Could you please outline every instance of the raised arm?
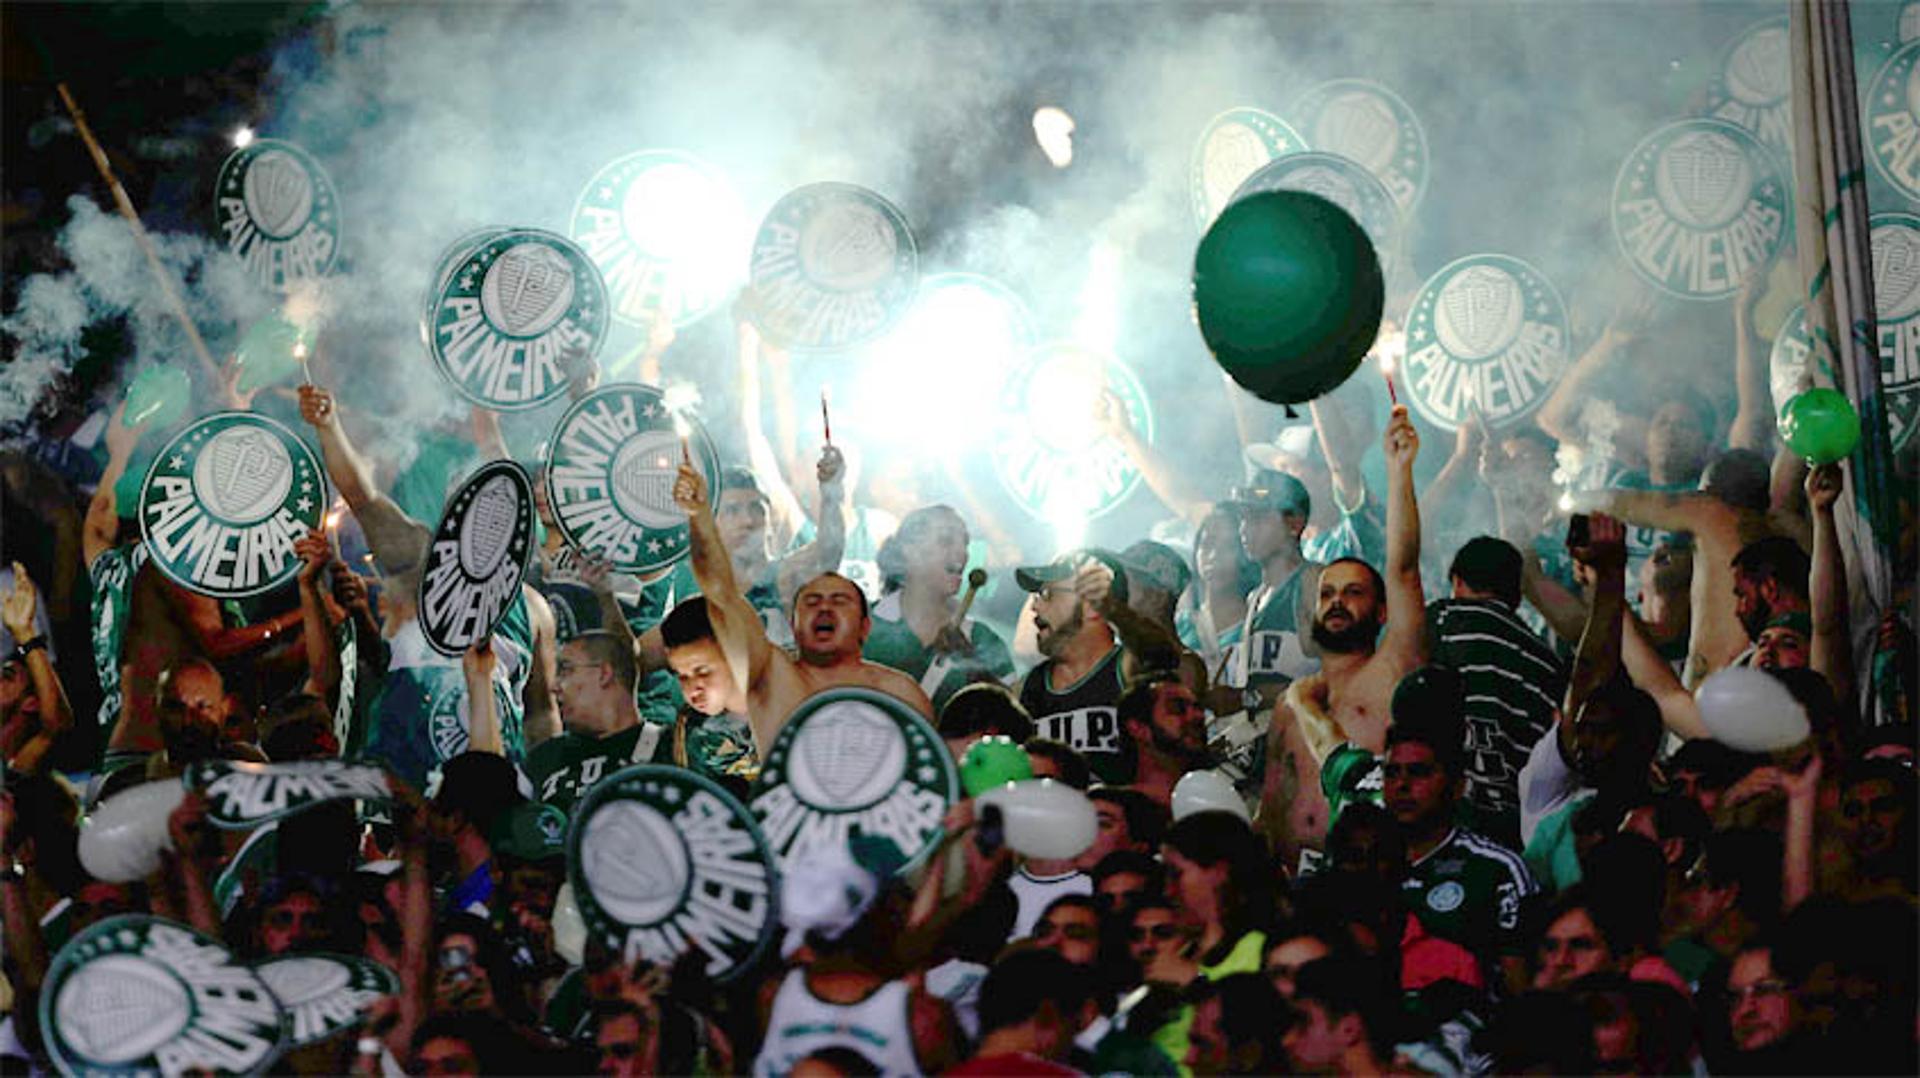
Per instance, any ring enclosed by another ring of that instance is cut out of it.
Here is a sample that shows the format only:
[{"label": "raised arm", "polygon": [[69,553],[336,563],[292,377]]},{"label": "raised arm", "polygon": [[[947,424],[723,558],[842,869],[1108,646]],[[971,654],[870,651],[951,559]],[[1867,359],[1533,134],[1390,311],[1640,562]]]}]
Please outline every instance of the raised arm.
[{"label": "raised arm", "polygon": [[322,590],[332,558],[331,544],[323,531],[315,529],[294,543],[294,551],[303,561],[297,580],[308,674],[303,690],[327,702],[330,707],[335,703],[334,694],[341,681],[341,668],[337,649]]},{"label": "raised arm", "polygon": [[[1589,347],[1560,379],[1536,416],[1539,426],[1564,444],[1583,445],[1588,442],[1581,417],[1589,400],[1611,400],[1611,394],[1601,391],[1601,385],[1620,376],[1615,357],[1622,347],[1632,342],[1651,313],[1654,297],[1650,290],[1640,286]],[[1617,409],[1620,423],[1612,438],[1616,457],[1627,468],[1645,468],[1645,437],[1649,424],[1647,418],[1627,409]]]},{"label": "raised arm", "polygon": [[71,707],[57,673],[48,657],[45,640],[37,630],[38,590],[21,563],[16,561],[13,565],[12,589],[0,597],[0,618],[18,646],[38,639],[39,644],[26,652],[24,660],[30,683],[40,708],[40,735],[50,740],[70,728],[74,722]]},{"label": "raised arm", "polygon": [[757,614],[746,601],[735,580],[730,557],[713,518],[705,480],[693,467],[685,451],[673,492],[676,503],[689,519],[690,559],[695,578],[707,602],[708,615],[718,643],[740,688],[748,693],[765,682],[774,649]]},{"label": "raised arm", "polygon": [[1319,446],[1330,471],[1333,492],[1339,506],[1363,506],[1368,492],[1360,464],[1366,452],[1362,434],[1357,429],[1344,403],[1333,394],[1310,402],[1309,409]]},{"label": "raised arm", "polygon": [[82,550],[85,562],[89,567],[100,554],[114,546],[118,535],[117,485],[124,475],[134,450],[147,428],[146,423],[130,427],[124,424],[125,404],[124,400],[115,410],[106,427],[105,440],[108,451],[108,461],[90,502],[83,529]]},{"label": "raised arm", "polygon": [[1696,698],[1686,690],[1665,660],[1660,657],[1637,618],[1628,611],[1623,619],[1621,660],[1633,683],[1652,697],[1658,706],[1664,725],[1677,736],[1687,740],[1713,737],[1701,718]]},{"label": "raised arm", "polygon": [[819,574],[838,570],[844,554],[847,529],[847,500],[843,479],[846,465],[839,449],[829,445],[824,447],[816,468],[819,497],[819,509],[814,540],[781,558],[776,573],[776,582],[783,605],[789,605],[800,587]]},{"label": "raised arm", "polygon": [[1156,450],[1139,436],[1125,403],[1110,390],[1102,390],[1097,406],[1096,419],[1103,432],[1115,441],[1140,473],[1149,488],[1171,511],[1196,524],[1203,520],[1211,504],[1201,490],[1194,486],[1180,469],[1175,468]]},{"label": "raised arm", "polygon": [[1403,670],[1418,666],[1425,657],[1425,604],[1420,571],[1421,521],[1414,489],[1413,468],[1419,449],[1419,436],[1404,405],[1395,405],[1384,438],[1388,477],[1386,505],[1387,545],[1385,580],[1387,595],[1387,622],[1381,651],[1393,657]]},{"label": "raised arm", "polygon": [[782,459],[766,436],[762,418],[761,337],[750,321],[743,320],[736,325],[739,384],[739,410],[748,453],[748,462],[770,503],[770,529],[783,544],[798,534],[805,522],[805,513],[798,497],[787,481]]},{"label": "raised arm", "polygon": [[490,636],[481,640],[462,654],[462,667],[467,697],[469,738],[469,750],[504,755],[504,746],[493,691],[493,673],[496,661]]},{"label": "raised arm", "polygon": [[1767,359],[1754,345],[1755,337],[1752,325],[1752,307],[1758,291],[1764,287],[1768,275],[1762,273],[1751,276],[1733,300],[1733,329],[1735,340],[1737,410],[1728,434],[1728,446],[1767,453],[1771,450],[1776,421],[1773,411]]},{"label": "raised arm", "polygon": [[527,608],[531,639],[529,676],[522,690],[524,714],[523,731],[528,749],[562,733],[558,709],[552,698],[552,687],[557,676],[557,624],[549,603],[537,589],[523,583],[521,593]]},{"label": "raised arm", "polygon": [[1620,668],[1624,606],[1625,532],[1621,522],[1604,514],[1591,515],[1589,545],[1574,552],[1575,557],[1593,570],[1595,577],[1588,618],[1575,655],[1562,711],[1567,719],[1558,726],[1563,752],[1570,756],[1573,727],[1580,721],[1586,701],[1615,677]]},{"label": "raised arm", "polygon": [[1853,710],[1854,682],[1853,658],[1850,640],[1850,607],[1845,565],[1835,519],[1835,503],[1845,488],[1844,473],[1838,464],[1825,464],[1807,474],[1806,489],[1813,522],[1813,540],[1809,584],[1811,633],[1809,665],[1826,678],[1848,713]]},{"label": "raised arm", "polygon": [[353,512],[359,517],[378,492],[371,468],[352,444],[341,424],[337,404],[330,390],[310,384],[302,384],[299,389],[299,406],[303,418],[316,432],[329,478]]}]

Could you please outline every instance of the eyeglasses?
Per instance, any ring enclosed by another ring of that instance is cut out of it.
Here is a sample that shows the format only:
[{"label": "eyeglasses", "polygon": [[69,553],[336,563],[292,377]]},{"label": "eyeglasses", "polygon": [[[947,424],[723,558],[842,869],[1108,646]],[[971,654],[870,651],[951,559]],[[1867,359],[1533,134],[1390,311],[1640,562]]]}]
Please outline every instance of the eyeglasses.
[{"label": "eyeglasses", "polygon": [[1155,940],[1165,941],[1175,939],[1179,933],[1178,927],[1170,923],[1148,926],[1137,926],[1129,929],[1129,939],[1133,942],[1144,942],[1150,937]]},{"label": "eyeglasses", "polygon": [[1781,997],[1787,995],[1791,987],[1781,979],[1764,979],[1744,987],[1727,987],[1729,1002],[1736,1005],[1752,1000]]},{"label": "eyeglasses", "polygon": [[1036,599],[1041,602],[1047,602],[1061,595],[1073,593],[1074,589],[1071,585],[1048,584],[1042,587],[1036,594]]}]

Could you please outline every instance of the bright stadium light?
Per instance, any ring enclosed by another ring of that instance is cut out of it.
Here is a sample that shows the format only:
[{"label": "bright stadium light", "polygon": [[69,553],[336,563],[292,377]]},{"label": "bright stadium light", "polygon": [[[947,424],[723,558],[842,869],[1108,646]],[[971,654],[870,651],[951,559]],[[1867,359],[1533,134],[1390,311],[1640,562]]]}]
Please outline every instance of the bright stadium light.
[{"label": "bright stadium light", "polygon": [[236,149],[243,149],[250,145],[255,139],[255,133],[250,127],[243,125],[235,130],[231,137],[233,145]]},{"label": "bright stadium light", "polygon": [[1072,138],[1075,127],[1074,119],[1061,108],[1054,106],[1043,106],[1035,111],[1032,120],[1032,126],[1037,143],[1051,164],[1059,170],[1070,166],[1073,156],[1073,143]]}]

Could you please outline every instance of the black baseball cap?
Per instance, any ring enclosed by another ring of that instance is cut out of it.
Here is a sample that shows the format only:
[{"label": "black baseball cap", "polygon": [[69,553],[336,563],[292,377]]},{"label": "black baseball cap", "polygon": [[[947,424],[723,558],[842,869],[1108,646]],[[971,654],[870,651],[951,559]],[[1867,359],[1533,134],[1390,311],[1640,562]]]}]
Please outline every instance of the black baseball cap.
[{"label": "black baseball cap", "polygon": [[1128,596],[1126,565],[1111,552],[1097,548],[1081,548],[1062,555],[1045,565],[1016,568],[1015,580],[1024,591],[1037,593],[1049,584],[1072,580],[1088,559],[1097,560],[1112,572],[1113,580],[1110,591],[1114,601],[1125,603]]}]

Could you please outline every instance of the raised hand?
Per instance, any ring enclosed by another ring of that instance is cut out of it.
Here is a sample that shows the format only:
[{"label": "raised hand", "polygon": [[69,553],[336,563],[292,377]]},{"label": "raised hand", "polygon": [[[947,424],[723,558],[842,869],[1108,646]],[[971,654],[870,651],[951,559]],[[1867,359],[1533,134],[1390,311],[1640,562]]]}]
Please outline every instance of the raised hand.
[{"label": "raised hand", "polygon": [[1419,450],[1419,435],[1411,420],[1406,405],[1395,405],[1384,435],[1384,451],[1390,466],[1410,472]]},{"label": "raised hand", "polygon": [[1625,526],[1617,519],[1602,513],[1594,513],[1589,516],[1589,529],[1588,542],[1585,546],[1568,548],[1575,561],[1597,570],[1622,569],[1626,563]]},{"label": "raised hand", "polygon": [[0,598],[0,622],[12,635],[16,642],[27,640],[36,635],[34,630],[38,599],[37,589],[21,563],[15,560],[12,564],[13,578],[12,589]]},{"label": "raised hand", "polygon": [[1829,463],[1813,468],[1808,472],[1804,487],[1810,506],[1815,513],[1831,512],[1844,487],[1844,473],[1838,463]]},{"label": "raised hand", "polygon": [[817,480],[823,488],[840,483],[844,477],[846,469],[844,457],[840,449],[831,445],[825,445],[816,467]]},{"label": "raised hand", "polygon": [[298,575],[299,581],[304,584],[316,582],[333,559],[332,546],[325,533],[319,529],[312,529],[304,536],[294,541],[293,550],[303,563]]},{"label": "raised hand", "polygon": [[303,384],[299,389],[299,407],[302,418],[319,432],[334,429],[338,422],[337,409],[334,398],[329,390],[310,384]]},{"label": "raised hand", "polygon": [[708,493],[705,479],[691,464],[690,453],[683,440],[683,455],[673,490],[673,496],[677,505],[691,517],[708,510]]},{"label": "raised hand", "polygon": [[1097,610],[1105,603],[1110,596],[1114,575],[1112,570],[1096,558],[1087,558],[1077,571],[1074,580],[1075,591],[1083,602]]}]

